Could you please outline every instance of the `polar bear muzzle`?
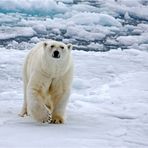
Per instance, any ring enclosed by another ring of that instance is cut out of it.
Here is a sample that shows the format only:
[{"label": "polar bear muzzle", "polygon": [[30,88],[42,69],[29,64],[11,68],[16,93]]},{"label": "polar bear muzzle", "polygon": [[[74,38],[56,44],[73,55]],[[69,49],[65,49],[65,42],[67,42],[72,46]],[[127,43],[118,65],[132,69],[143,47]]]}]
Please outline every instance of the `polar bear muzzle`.
[{"label": "polar bear muzzle", "polygon": [[52,55],[53,58],[60,58],[60,52],[57,50],[55,50]]}]

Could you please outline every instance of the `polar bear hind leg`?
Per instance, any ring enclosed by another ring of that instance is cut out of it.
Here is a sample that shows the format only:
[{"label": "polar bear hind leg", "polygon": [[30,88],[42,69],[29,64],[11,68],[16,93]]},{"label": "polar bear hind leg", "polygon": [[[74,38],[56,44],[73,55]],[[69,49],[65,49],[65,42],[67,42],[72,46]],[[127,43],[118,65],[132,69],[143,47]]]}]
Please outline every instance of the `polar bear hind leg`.
[{"label": "polar bear hind leg", "polygon": [[24,79],[24,100],[21,112],[20,111],[19,116],[24,117],[26,115],[28,115],[27,110],[27,91],[26,93],[27,85],[27,81],[26,83]]}]

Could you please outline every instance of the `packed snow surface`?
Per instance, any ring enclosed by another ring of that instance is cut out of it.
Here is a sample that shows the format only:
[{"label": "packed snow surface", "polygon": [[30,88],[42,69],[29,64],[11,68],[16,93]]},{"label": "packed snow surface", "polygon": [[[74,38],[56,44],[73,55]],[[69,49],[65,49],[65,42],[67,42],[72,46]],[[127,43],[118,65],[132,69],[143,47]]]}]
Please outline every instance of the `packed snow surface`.
[{"label": "packed snow surface", "polygon": [[[148,0],[44,0],[44,2],[40,0],[0,0],[0,148],[93,148],[148,148],[148,51]],[[74,77],[71,94],[67,109],[67,119],[65,123],[61,125],[47,124],[40,124],[28,117],[21,118],[18,115],[21,109],[23,101],[22,67],[25,57],[31,48],[38,42],[46,39],[55,39],[67,43],[72,43],[74,46],[73,54],[75,66]],[[107,52],[93,52],[95,51],[109,51]]]},{"label": "packed snow surface", "polygon": [[9,50],[2,48],[0,50],[0,98],[0,147],[5,148],[35,147],[39,148],[42,147],[67,148],[71,147],[88,148],[92,147],[95,148],[101,147],[102,148],[148,148],[148,66],[148,53],[144,51],[140,51],[133,49],[121,51],[122,50],[112,50],[108,52],[95,52],[73,51],[75,67],[74,78],[70,100],[67,109],[67,118],[66,123],[62,125],[46,124],[40,124],[28,117],[21,118],[17,115],[21,109],[23,100],[22,81],[21,75],[23,59],[29,51],[27,50],[15,50],[13,49]]}]

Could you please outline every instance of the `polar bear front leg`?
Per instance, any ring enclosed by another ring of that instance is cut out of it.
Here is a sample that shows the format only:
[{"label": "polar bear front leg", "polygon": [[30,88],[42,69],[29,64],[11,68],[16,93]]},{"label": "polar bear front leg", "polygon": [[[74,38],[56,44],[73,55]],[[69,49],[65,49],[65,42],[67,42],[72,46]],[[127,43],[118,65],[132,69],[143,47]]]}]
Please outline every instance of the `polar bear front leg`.
[{"label": "polar bear front leg", "polygon": [[45,123],[46,122],[50,123],[51,121],[51,110],[49,110],[49,108],[44,104],[42,96],[41,97],[38,91],[40,90],[37,89],[28,87],[27,94],[27,100],[28,98],[27,102],[29,114],[36,120],[39,122]]},{"label": "polar bear front leg", "polygon": [[59,101],[55,107],[53,112],[52,115],[52,119],[51,123],[60,124],[64,123],[65,117],[65,112],[67,103],[69,98],[70,92],[70,90],[67,90],[63,95],[60,99],[59,97]]}]

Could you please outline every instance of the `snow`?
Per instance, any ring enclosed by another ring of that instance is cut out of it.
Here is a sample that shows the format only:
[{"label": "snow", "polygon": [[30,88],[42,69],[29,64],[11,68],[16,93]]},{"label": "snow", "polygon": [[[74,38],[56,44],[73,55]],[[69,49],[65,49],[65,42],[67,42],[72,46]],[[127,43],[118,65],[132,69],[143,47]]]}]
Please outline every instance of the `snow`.
[{"label": "snow", "polygon": [[68,9],[62,2],[56,3],[56,1],[52,0],[44,0],[44,3],[39,0],[28,0],[30,1],[24,0],[20,0],[22,1],[16,0],[2,0],[1,2],[0,0],[0,5],[1,11],[6,12],[16,12],[14,11],[29,13],[34,13],[35,10],[36,12],[41,14],[43,13],[48,14],[46,13],[51,13],[52,11],[63,12],[67,10]]},{"label": "snow", "polygon": [[[0,148],[21,148],[25,147],[38,148],[42,147],[63,148],[99,148],[148,148],[148,66],[148,0],[94,0],[93,1],[87,0],[44,0],[44,3],[39,0],[1,0],[0,3],[0,93]],[[22,118],[18,116],[22,106],[23,100],[22,66],[25,57],[29,51],[36,43],[46,39],[52,39],[74,44],[73,54],[75,66],[74,74],[74,78],[71,95],[67,109],[67,116],[66,123],[62,125],[46,124],[40,124],[29,117]],[[106,52],[97,52],[99,51],[108,51]]]},{"label": "snow", "polygon": [[128,12],[129,16],[143,19],[148,20],[148,15],[147,11],[148,13],[147,6],[147,1],[145,0],[135,0],[137,1],[129,0],[117,0],[117,2],[116,2],[113,0],[109,0],[104,4],[108,7],[106,7],[107,9],[105,10],[110,10],[110,13],[114,14],[113,13],[115,14],[113,15],[123,15]]},{"label": "snow", "polygon": [[27,37],[35,35],[37,33],[30,27],[13,27],[13,29],[10,27],[1,27],[0,34],[0,40],[1,40],[7,39],[14,38],[22,36],[23,37],[27,36]]},{"label": "snow", "polygon": [[[97,43],[103,46],[102,51],[106,51],[117,48],[126,49],[134,48],[138,49],[147,50],[147,44],[148,22],[148,4],[146,0],[135,0],[137,1],[129,0],[116,0],[110,0],[102,1],[104,0],[96,1],[98,0],[91,1],[61,0],[45,0],[43,4],[40,0],[0,0],[0,24],[1,22],[0,31],[0,43],[5,41],[5,45],[9,45],[14,40],[18,42],[18,49],[25,41],[27,46],[28,41],[30,41],[28,45],[29,46],[32,37],[37,37],[40,41],[44,38],[56,39],[57,40],[69,42],[73,44],[80,50],[96,50],[93,45]],[[19,31],[24,30],[25,27],[29,31]],[[20,41],[17,37],[23,37]],[[24,32],[31,32],[28,34],[24,33]],[[124,43],[124,39],[126,40]],[[131,40],[128,42],[126,41]]]},{"label": "snow", "polygon": [[122,24],[113,17],[106,14],[102,14],[92,13],[84,12],[82,13],[77,14],[72,17],[71,17],[69,21],[71,21],[75,23],[75,24],[82,25],[89,25],[91,22],[91,26],[93,24],[99,24],[103,26],[116,26],[120,27],[121,25]]},{"label": "snow", "polygon": [[75,66],[74,78],[71,96],[67,109],[67,118],[66,123],[62,125],[46,124],[40,124],[28,117],[22,118],[18,116],[23,100],[22,80],[21,76],[22,66],[24,59],[29,50],[19,50],[0,48],[0,58],[1,56],[0,65],[0,104],[1,108],[0,113],[0,147],[50,147],[84,147],[88,148],[91,147],[97,148],[98,146],[102,148],[110,148],[114,147],[123,148],[144,148],[148,147],[147,139],[148,135],[147,127],[148,121],[148,107],[147,109],[148,97],[148,53],[144,51],[139,51],[134,49],[126,50],[113,50],[104,53],[77,51],[73,51]]},{"label": "snow", "polygon": [[118,41],[122,44],[127,45],[142,44],[147,43],[148,45],[148,33],[142,33],[141,36],[137,35],[129,36],[121,36],[117,38],[117,42]]}]

